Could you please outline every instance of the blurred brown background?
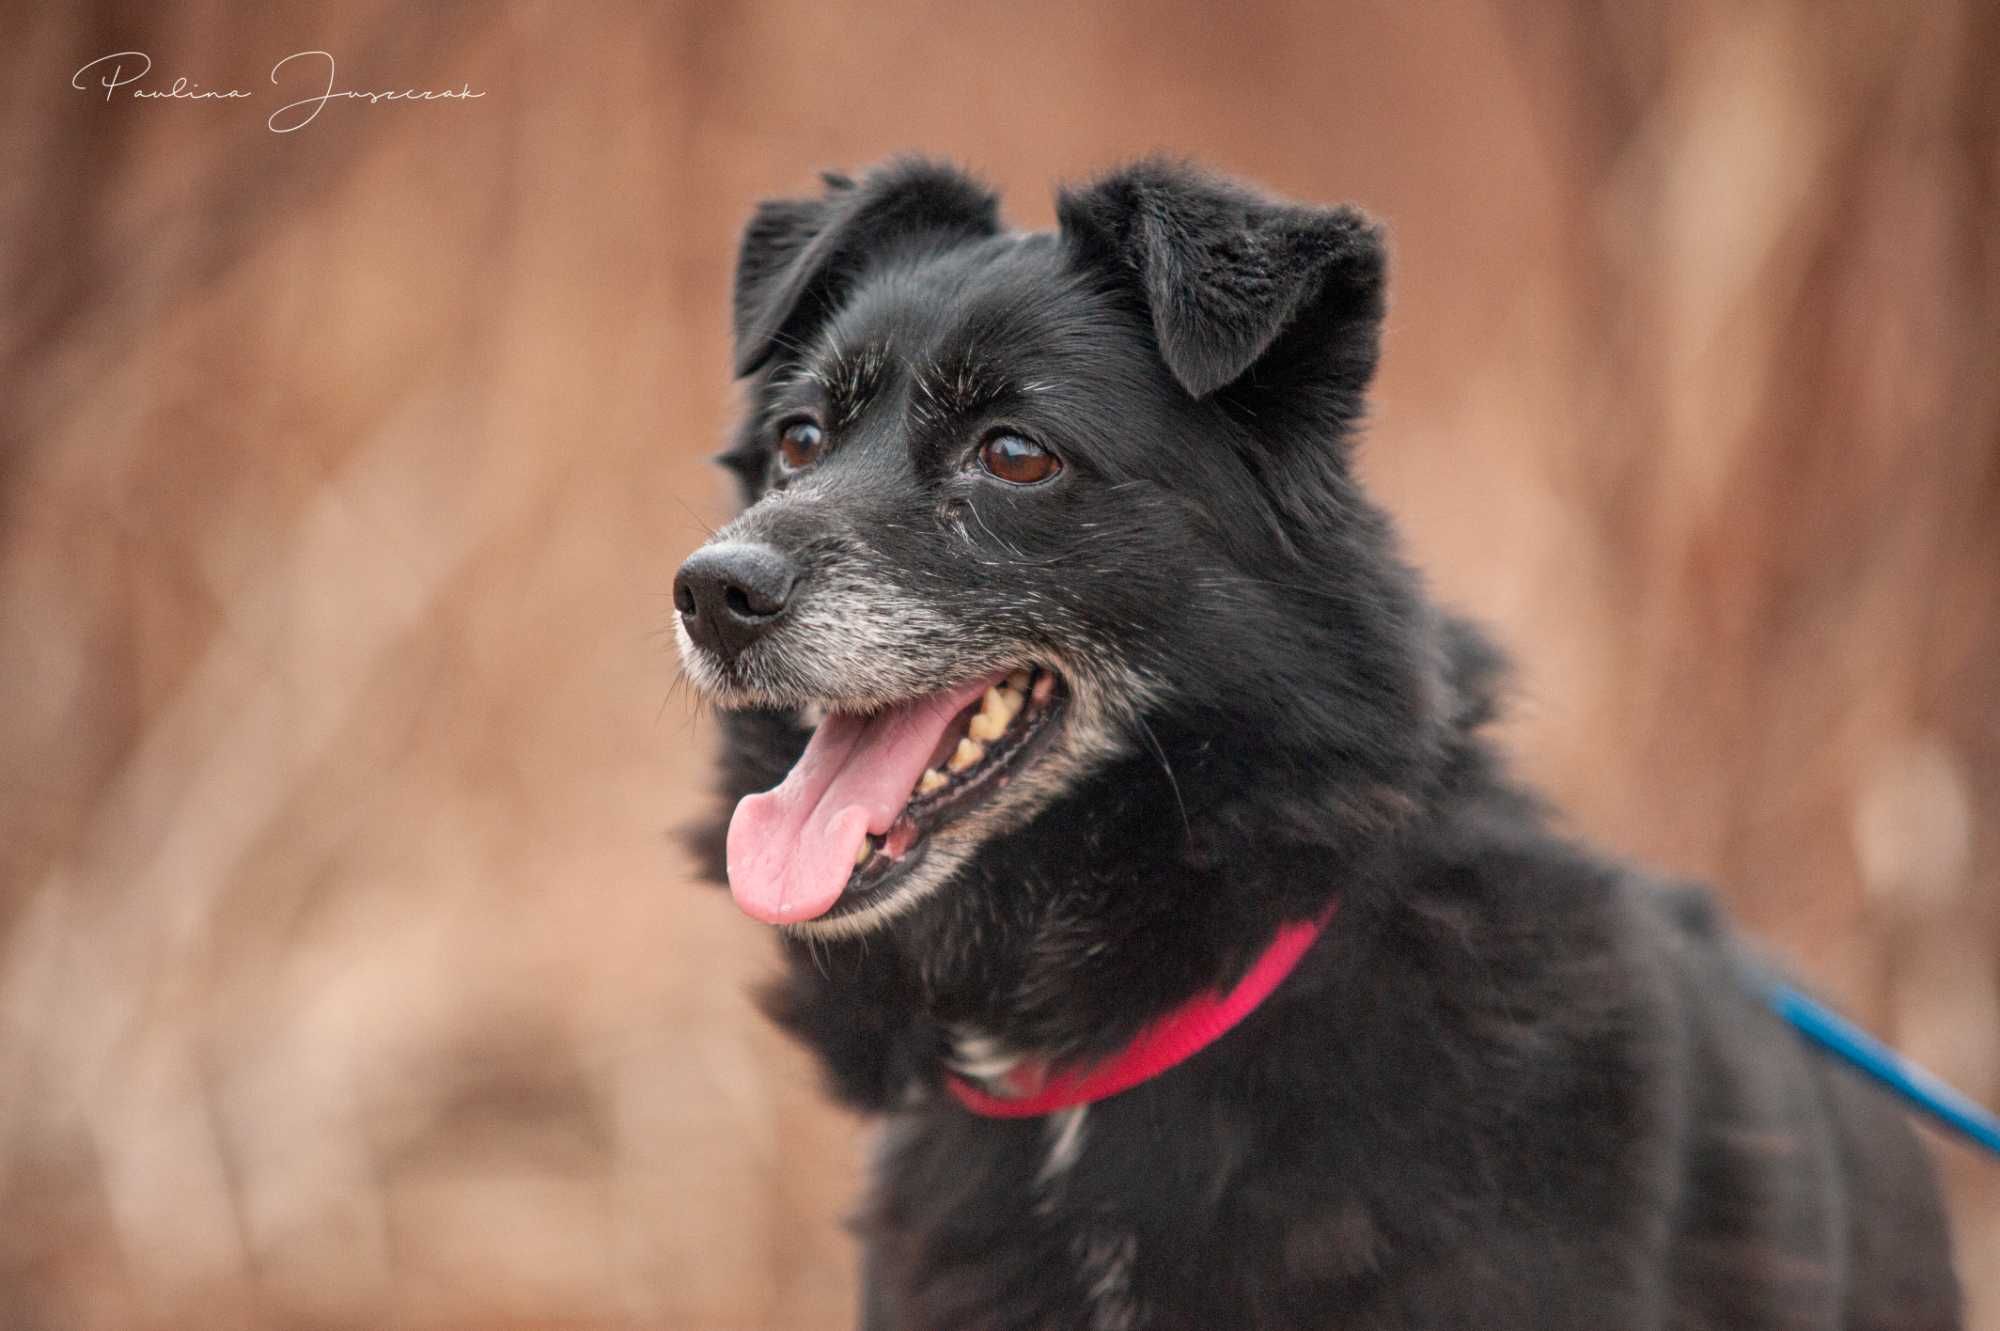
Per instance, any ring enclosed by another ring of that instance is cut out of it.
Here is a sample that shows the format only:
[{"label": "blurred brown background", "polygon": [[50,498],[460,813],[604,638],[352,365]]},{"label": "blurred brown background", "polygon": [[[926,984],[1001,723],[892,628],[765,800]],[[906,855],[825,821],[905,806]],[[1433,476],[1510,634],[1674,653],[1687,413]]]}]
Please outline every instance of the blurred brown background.
[{"label": "blurred brown background", "polygon": [[[730,417],[725,305],[736,232],[753,200],[911,146],[959,158],[1004,188],[1018,224],[1048,225],[1051,183],[1156,147],[1193,155],[1301,198],[1358,200],[1392,224],[1396,294],[1367,469],[1444,596],[1496,624],[1521,662],[1511,739],[1581,832],[1720,885],[1744,920],[1823,991],[1981,1099],[2000,1091],[2000,15],[1991,3],[1546,4],[875,5],[344,7],[337,16],[249,3],[14,8],[0,52],[0,1199],[0,1321],[6,1328],[631,1326],[717,1331],[845,1325],[851,1252],[836,1220],[854,1191],[862,1129],[821,1106],[808,1064],[754,1017],[745,989],[772,964],[766,934],[690,880],[670,832],[702,798],[708,728],[671,689],[670,576],[728,500],[711,455]],[[340,87],[474,87],[477,101],[331,106],[301,132],[271,134],[273,63],[314,47],[337,55]],[[2000,1167],[1943,1144],[1977,1327],[2000,1328]],[[151,86],[244,87],[250,101],[110,101],[68,86],[84,61],[122,49],[152,54]]]}]

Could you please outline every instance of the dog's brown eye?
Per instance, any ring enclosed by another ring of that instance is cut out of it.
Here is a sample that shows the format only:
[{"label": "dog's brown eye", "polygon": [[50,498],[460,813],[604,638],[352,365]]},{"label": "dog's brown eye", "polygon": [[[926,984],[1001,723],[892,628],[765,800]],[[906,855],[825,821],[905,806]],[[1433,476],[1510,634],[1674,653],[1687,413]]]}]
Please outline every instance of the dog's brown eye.
[{"label": "dog's brown eye", "polygon": [[818,458],[823,444],[823,432],[815,422],[801,420],[790,423],[781,431],[777,449],[786,468],[794,470],[808,466]]},{"label": "dog's brown eye", "polygon": [[1061,461],[1051,452],[1041,445],[1018,435],[1002,433],[990,437],[980,448],[979,460],[983,469],[997,478],[1010,483],[1023,485],[1032,484],[1051,478],[1061,470]]}]

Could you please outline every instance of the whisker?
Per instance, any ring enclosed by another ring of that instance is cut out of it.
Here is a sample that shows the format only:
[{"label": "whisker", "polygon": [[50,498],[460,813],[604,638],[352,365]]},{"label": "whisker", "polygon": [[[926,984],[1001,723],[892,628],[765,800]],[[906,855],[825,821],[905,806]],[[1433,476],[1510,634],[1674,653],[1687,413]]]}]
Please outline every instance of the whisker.
[{"label": "whisker", "polygon": [[1145,735],[1166,776],[1174,795],[1188,844],[1192,848],[1193,840],[1191,826],[1179,786],[1166,755],[1153,732],[1142,716],[1134,714],[1133,719]]},{"label": "whisker", "polygon": [[694,508],[678,495],[671,496],[687,513],[707,534],[711,539],[717,535],[717,529],[712,526],[696,512]]},{"label": "whisker", "polygon": [[1017,560],[1025,560],[1026,556],[1003,539],[998,536],[986,522],[976,505],[968,503],[966,507],[988,536]]}]

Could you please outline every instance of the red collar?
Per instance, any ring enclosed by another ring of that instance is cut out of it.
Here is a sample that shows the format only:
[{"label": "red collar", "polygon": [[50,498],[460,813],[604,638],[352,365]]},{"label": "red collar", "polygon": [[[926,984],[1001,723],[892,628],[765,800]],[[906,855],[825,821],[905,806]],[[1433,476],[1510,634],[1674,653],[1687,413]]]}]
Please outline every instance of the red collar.
[{"label": "red collar", "polygon": [[955,1098],[970,1111],[987,1117],[1012,1118],[1037,1116],[1106,1099],[1150,1079],[1188,1059],[1225,1034],[1258,1007],[1293,970],[1328,924],[1336,906],[1330,903],[1315,920],[1284,925],[1249,970],[1227,993],[1205,990],[1145,1026],[1127,1047],[1103,1062],[1074,1071],[1054,1072],[1044,1063],[1023,1062],[1006,1079],[1014,1095],[995,1095],[956,1075],[947,1075],[945,1084]]}]

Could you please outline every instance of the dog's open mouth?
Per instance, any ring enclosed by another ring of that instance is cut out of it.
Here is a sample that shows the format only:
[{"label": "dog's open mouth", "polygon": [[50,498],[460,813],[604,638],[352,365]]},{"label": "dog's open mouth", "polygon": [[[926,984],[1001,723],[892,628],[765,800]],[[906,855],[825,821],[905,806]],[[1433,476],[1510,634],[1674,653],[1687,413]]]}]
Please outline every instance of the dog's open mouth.
[{"label": "dog's open mouth", "polygon": [[732,896],[746,913],[771,923],[796,923],[861,908],[921,859],[930,835],[981,806],[1004,788],[1048,733],[1066,697],[1059,675],[1043,667],[1031,666],[1000,673],[869,715],[833,712],[815,730],[803,755],[778,787],[742,800],[731,819],[726,850]]}]

